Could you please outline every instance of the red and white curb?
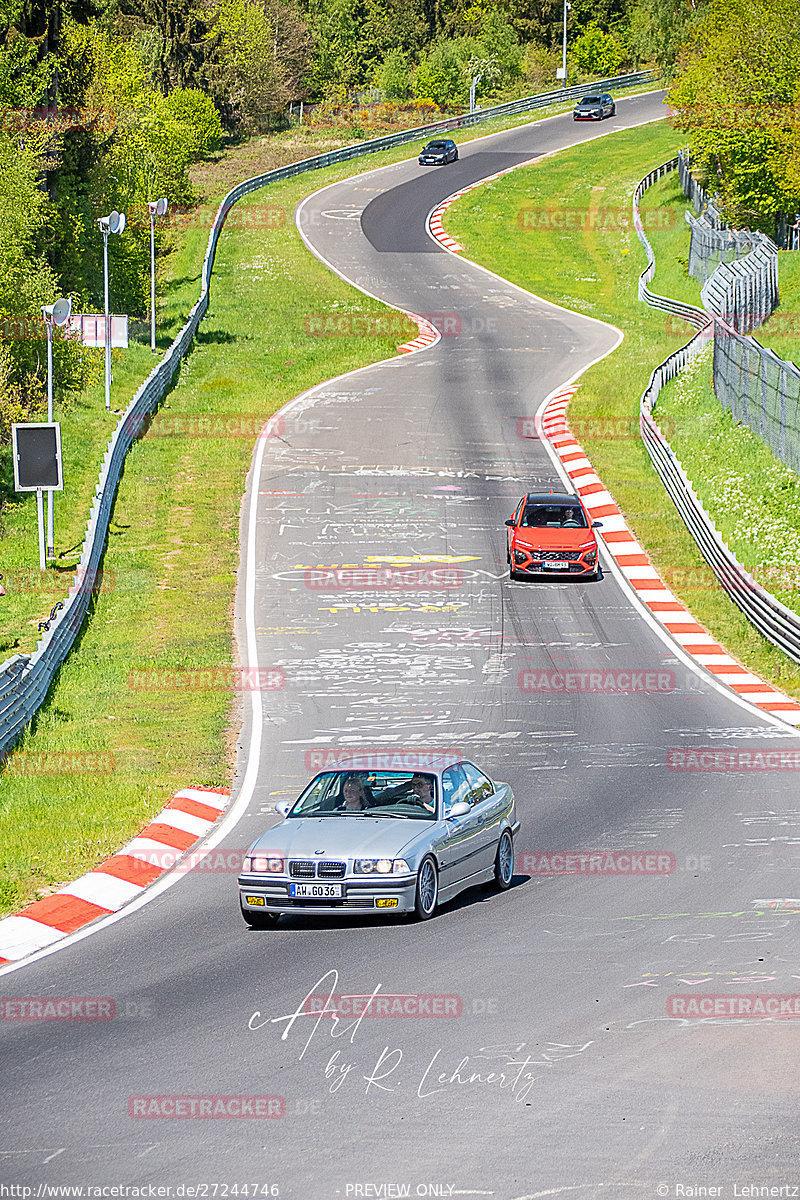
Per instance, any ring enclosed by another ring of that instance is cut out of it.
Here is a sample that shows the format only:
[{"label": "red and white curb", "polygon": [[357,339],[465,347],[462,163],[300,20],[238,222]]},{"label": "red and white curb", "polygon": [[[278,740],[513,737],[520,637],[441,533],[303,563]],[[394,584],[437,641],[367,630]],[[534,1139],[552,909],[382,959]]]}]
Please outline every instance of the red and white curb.
[{"label": "red and white curb", "polygon": [[17,961],[62,939],[94,921],[117,911],[144,892],[147,887],[173,867],[199,840],[207,835],[228,805],[231,796],[228,790],[193,787],[179,791],[155,819],[117,853],[86,874],[51,895],[34,902],[19,913],[0,919],[0,966]]},{"label": "red and white curb", "polygon": [[440,335],[436,328],[424,318],[412,313],[405,313],[408,317],[416,323],[420,332],[416,338],[408,342],[398,346],[398,353],[405,354],[428,348],[439,340]]},{"label": "red and white curb", "polygon": [[450,206],[456,201],[475,189],[493,181],[517,169],[517,165],[498,172],[470,185],[446,198],[443,202],[430,213],[428,219],[428,230],[432,237],[453,253],[463,253],[464,248],[443,229],[442,218]]},{"label": "red and white curb", "polygon": [[573,435],[566,420],[566,409],[578,386],[574,384],[554,394],[537,421],[537,433],[548,440],[591,516],[602,521],[600,533],[608,551],[626,580],[652,615],[681,647],[718,681],[755,707],[794,726],[800,726],[800,704],[747,669],[729,654],[697,620],[661,579],[648,556],[636,539],[614,500],[596,473],[584,450]]}]

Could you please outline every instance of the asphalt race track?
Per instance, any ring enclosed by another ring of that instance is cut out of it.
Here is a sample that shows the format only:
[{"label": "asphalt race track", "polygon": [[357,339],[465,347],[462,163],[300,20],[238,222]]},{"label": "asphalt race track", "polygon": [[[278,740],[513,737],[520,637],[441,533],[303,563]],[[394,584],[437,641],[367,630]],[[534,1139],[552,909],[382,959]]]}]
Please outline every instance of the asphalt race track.
[{"label": "asphalt race track", "polygon": [[[286,687],[246,696],[236,789],[243,814],[221,845],[243,849],[271,822],[275,800],[294,794],[332,750],[457,748],[515,789],[520,820],[516,883],[508,893],[474,890],[422,925],[387,917],[332,921],[284,919],[274,932],[250,932],[240,919],[233,873],[195,870],[131,914],[2,978],[4,997],[109,997],[118,1014],[109,1021],[2,1021],[0,1180],[46,1197],[45,1185],[170,1186],[172,1196],[273,1195],[292,1200],[409,1196],[495,1197],[692,1195],[679,1187],[796,1184],[800,1160],[795,1097],[800,1051],[793,1021],[670,1018],[668,997],[797,992],[800,967],[793,905],[800,811],[794,774],[670,770],[670,751],[694,748],[798,749],[796,734],[727,696],[671,651],[607,570],[598,582],[508,582],[503,522],[523,491],[562,486],[527,421],[555,388],[616,343],[615,331],[535,300],[437,247],[424,230],[427,212],[453,191],[506,166],[661,115],[661,97],[653,94],[619,101],[618,118],[586,129],[563,115],[464,145],[457,165],[422,169],[413,160],[330,186],[306,201],[297,215],[303,236],[334,268],[373,294],[416,313],[451,315],[451,333],[429,350],[360,370],[293,402],[274,436],[261,443],[242,518],[243,562],[236,621],[243,661],[284,670]],[[661,876],[530,876],[524,855],[572,850],[674,854],[674,870]],[[373,994],[438,997],[446,1015],[290,1021],[308,993]],[[173,1096],[282,1096],[286,1114],[274,1120],[137,1117],[132,1097]],[[547,691],[542,682],[568,670],[658,672],[661,689],[630,694]],[[353,588],[317,568],[386,567],[410,568],[401,588]]]}]

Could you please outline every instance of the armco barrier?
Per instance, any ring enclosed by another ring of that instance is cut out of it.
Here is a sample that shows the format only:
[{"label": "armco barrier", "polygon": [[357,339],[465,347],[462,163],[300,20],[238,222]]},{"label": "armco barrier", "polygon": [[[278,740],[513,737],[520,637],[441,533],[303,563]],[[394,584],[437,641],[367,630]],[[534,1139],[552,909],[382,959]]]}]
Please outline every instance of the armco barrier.
[{"label": "armco barrier", "polygon": [[657,300],[653,306],[680,316],[694,324],[698,331],[692,339],[655,368],[640,403],[640,429],[642,438],[655,469],[680,515],[724,590],[760,633],[795,661],[800,663],[800,618],[757,583],[723,541],[693,488],[674,452],[655,422],[653,412],[661,388],[679,373],[707,342],[719,320],[698,309],[661,297],[654,297],[645,286],[655,271],[654,254],[643,230],[639,212],[639,201],[643,192],[665,172],[676,168],[677,160],[673,160],[647,175],[634,192],[633,211],[634,225],[648,255],[648,266],[640,278],[639,295],[648,305]]},{"label": "armco barrier", "polygon": [[655,273],[655,256],[651,245],[644,231],[639,208],[640,200],[645,191],[666,174],[676,169],[680,160],[676,157],[652,170],[636,187],[633,200],[633,219],[636,232],[647,253],[648,265],[640,274],[638,284],[638,298],[649,306],[681,317],[696,328],[700,329],[709,323],[710,317],[699,308],[660,295],[651,291],[648,285]]},{"label": "armco barrier", "polygon": [[[697,219],[687,212],[686,217],[691,229],[689,260],[689,274],[703,280],[701,299],[705,309],[722,317],[725,322],[739,333],[749,333],[770,315],[779,302],[778,273],[778,247],[771,238],[757,230],[735,230],[728,225],[705,191],[699,186],[690,169],[690,159],[686,150],[680,150],[677,162],[683,192],[701,215]],[[714,270],[709,269],[712,261],[717,262]]]},{"label": "armco barrier", "polygon": [[61,610],[52,618],[34,654],[14,656],[0,665],[0,757],[13,745],[44,699],[56,673],[71,648],[88,609],[99,575],[112,507],[127,452],[171,384],[208,306],[209,289],[218,239],[230,208],[246,195],[270,183],[414,141],[424,137],[579,98],[589,87],[606,89],[632,87],[656,81],[659,72],[647,71],[601,80],[588,85],[551,91],[453,118],[383,136],[293,163],[240,183],[227,194],[220,205],[210,232],[202,273],[200,297],[191,310],[189,318],[159,364],[138,389],[110,439],[102,465],[75,579]]}]

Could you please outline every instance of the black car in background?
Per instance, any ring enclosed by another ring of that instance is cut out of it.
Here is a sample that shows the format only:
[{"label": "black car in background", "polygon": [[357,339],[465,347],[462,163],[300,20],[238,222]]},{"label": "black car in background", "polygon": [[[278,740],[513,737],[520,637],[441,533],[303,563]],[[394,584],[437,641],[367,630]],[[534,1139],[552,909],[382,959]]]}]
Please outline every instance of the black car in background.
[{"label": "black car in background", "polygon": [[450,139],[436,139],[429,142],[421,151],[418,160],[420,165],[441,165],[458,160],[458,150],[456,144]]},{"label": "black car in background", "polygon": [[573,120],[601,120],[607,116],[614,116],[616,111],[614,100],[609,93],[588,95],[582,98],[574,109]]}]

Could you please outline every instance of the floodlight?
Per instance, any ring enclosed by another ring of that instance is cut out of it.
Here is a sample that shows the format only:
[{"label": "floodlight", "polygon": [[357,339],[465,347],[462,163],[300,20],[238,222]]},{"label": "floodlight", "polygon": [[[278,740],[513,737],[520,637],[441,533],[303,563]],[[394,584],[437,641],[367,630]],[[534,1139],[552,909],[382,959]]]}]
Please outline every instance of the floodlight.
[{"label": "floodlight", "polygon": [[60,298],[52,306],[51,315],[53,323],[57,326],[62,326],[69,320],[72,310],[72,298]]}]

